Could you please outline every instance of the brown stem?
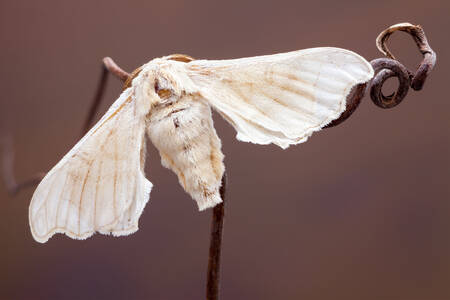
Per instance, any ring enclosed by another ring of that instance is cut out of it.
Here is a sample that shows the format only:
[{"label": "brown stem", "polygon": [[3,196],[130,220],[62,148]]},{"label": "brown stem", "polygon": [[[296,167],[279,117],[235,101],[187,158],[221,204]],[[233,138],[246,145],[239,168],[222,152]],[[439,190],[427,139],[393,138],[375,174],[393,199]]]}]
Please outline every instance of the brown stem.
[{"label": "brown stem", "polygon": [[212,219],[210,241],[209,257],[208,262],[207,281],[206,300],[215,300],[219,299],[220,279],[220,269],[221,247],[223,234],[223,230],[225,209],[225,199],[227,179],[226,173],[223,174],[222,181],[222,185],[220,189],[220,194],[223,202],[215,206],[213,210]]}]

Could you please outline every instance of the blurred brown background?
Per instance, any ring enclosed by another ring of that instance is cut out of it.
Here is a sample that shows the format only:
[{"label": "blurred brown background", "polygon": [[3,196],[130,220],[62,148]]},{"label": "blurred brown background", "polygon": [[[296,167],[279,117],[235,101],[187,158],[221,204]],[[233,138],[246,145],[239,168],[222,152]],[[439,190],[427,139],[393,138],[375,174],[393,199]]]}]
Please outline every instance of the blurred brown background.
[{"label": "blurred brown background", "polygon": [[[0,5],[0,79],[2,90],[0,115],[2,131],[13,134],[16,155],[15,172],[19,180],[39,171],[48,171],[76,142],[97,84],[102,57],[111,56],[125,69],[130,71],[153,58],[173,53],[185,53],[197,58],[221,59],[260,55],[319,46],[336,46],[353,50],[370,60],[381,56],[374,44],[377,34],[389,25],[405,21],[423,25],[431,45],[438,54],[437,66],[421,92],[410,92],[402,104],[391,110],[378,109],[367,96],[354,115],[340,126],[317,133],[306,143],[283,150],[274,146],[260,146],[238,142],[233,129],[216,114],[215,125],[222,140],[229,178],[227,215],[224,240],[221,299],[426,299],[439,300],[450,299],[450,160],[448,75],[450,43],[449,1],[419,1],[174,1],[2,1]],[[154,185],[150,200],[140,220],[140,230],[127,238],[115,238],[97,235],[85,241],[75,241],[59,234],[43,245],[33,241],[28,224],[28,206],[34,189],[25,190],[13,199],[7,195],[4,183],[0,182],[0,299],[204,299],[211,210],[199,214],[195,204],[179,185],[174,174],[161,167],[158,153],[149,145],[146,173]],[[421,57],[407,34],[397,33],[391,39],[391,49],[408,67],[414,68]],[[122,83],[110,77],[107,94],[97,119],[119,95]]]}]

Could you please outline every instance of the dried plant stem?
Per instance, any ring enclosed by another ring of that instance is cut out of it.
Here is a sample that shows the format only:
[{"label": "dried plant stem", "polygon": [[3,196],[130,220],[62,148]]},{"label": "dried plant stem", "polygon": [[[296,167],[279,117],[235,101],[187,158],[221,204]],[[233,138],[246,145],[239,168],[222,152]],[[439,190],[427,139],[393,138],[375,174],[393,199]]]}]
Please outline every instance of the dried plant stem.
[{"label": "dried plant stem", "polygon": [[220,279],[220,268],[221,248],[222,242],[224,221],[225,211],[225,199],[227,179],[225,172],[222,179],[222,185],[220,189],[220,194],[223,201],[221,204],[215,206],[213,210],[212,219],[210,241],[209,258],[208,262],[207,281],[206,300],[215,300],[219,299]]}]

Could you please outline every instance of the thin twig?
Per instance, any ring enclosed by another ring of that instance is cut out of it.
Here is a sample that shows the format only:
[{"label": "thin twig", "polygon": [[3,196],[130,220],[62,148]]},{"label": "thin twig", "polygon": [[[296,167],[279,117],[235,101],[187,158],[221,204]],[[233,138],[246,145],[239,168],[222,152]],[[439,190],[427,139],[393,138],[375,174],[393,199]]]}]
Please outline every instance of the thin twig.
[{"label": "thin twig", "polygon": [[108,74],[112,74],[126,84],[132,77],[132,74],[129,73],[120,68],[110,57],[105,57],[102,61],[102,71],[101,75],[93,101],[81,133],[81,136],[85,135],[93,124],[93,121],[103,97],[107,82],[108,78]]},{"label": "thin twig", "polygon": [[103,58],[103,64],[106,69],[112,74],[121,80],[122,82],[126,82],[130,77],[130,73],[127,72],[122,69],[114,62],[112,58],[108,57],[104,57],[106,58]]},{"label": "thin twig", "polygon": [[222,184],[220,190],[220,194],[223,202],[215,206],[213,210],[212,219],[210,241],[209,257],[208,262],[207,281],[206,300],[215,300],[219,299],[220,279],[220,268],[221,248],[222,242],[224,221],[225,207],[225,195],[226,193],[227,177],[225,172],[222,178]]},{"label": "thin twig", "polygon": [[103,97],[104,91],[107,83],[109,71],[104,64],[102,67],[102,71],[99,83],[98,83],[96,92],[92,102],[91,107],[88,114],[85,122],[81,132],[81,137],[85,135],[89,130],[92,125],[93,121],[98,110],[100,104]]}]

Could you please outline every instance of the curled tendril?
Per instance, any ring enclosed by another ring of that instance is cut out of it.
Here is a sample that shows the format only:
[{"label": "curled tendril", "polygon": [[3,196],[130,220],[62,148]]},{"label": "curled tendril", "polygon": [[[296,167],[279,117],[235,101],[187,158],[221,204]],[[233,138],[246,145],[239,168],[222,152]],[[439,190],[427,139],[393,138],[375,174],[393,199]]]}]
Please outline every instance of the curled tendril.
[{"label": "curled tendril", "polygon": [[[399,62],[393,59],[385,58],[381,58],[370,61],[373,67],[376,75],[374,77],[371,82],[370,95],[373,102],[378,106],[382,108],[391,108],[397,105],[406,97],[410,83],[410,75],[408,70]],[[397,77],[399,83],[397,91],[391,95],[385,96],[382,92],[382,87],[386,80],[392,77]]]},{"label": "curled tendril", "polygon": [[[408,23],[402,23],[391,26],[379,34],[376,40],[377,48],[387,57],[372,60],[371,64],[376,74],[368,84],[361,84],[354,87],[347,98],[346,109],[342,114],[340,118],[335,120],[328,125],[327,128],[335,126],[346,120],[356,109],[365,93],[367,86],[369,88],[372,101],[379,107],[384,108],[391,108],[399,104],[406,96],[410,87],[415,91],[421,90],[427,77],[433,68],[436,62],[436,54],[429,45],[424,32],[421,26]],[[415,73],[410,71],[397,60],[389,50],[386,44],[388,39],[396,31],[404,31],[411,35],[423,56],[423,59],[420,64]],[[391,77],[396,77],[399,83],[397,91],[392,94],[387,96],[382,93],[383,84]]]},{"label": "curled tendril", "polygon": [[[378,106],[382,108],[391,108],[399,104],[407,94],[409,87],[415,90],[421,90],[429,73],[430,73],[436,62],[436,55],[429,45],[424,32],[421,26],[413,25],[409,23],[401,23],[392,26],[380,33],[376,40],[376,44],[378,48],[387,58],[374,59],[371,63],[376,73],[371,83],[370,94],[373,102]],[[398,61],[395,58],[386,45],[388,38],[396,31],[404,31],[411,35],[423,56],[423,59],[415,73],[410,72]],[[397,91],[393,95],[387,96],[383,95],[382,91],[382,87],[385,81],[392,77],[397,77],[399,84]]]},{"label": "curled tendril", "polygon": [[429,45],[423,29],[420,25],[413,25],[409,23],[401,23],[392,26],[380,33],[376,40],[377,48],[387,57],[395,60],[395,58],[386,45],[388,38],[396,31],[404,31],[411,35],[423,57],[423,59],[415,73],[415,74],[410,73],[411,77],[410,85],[415,91],[421,90],[427,77],[433,68],[436,62],[436,54]]}]

